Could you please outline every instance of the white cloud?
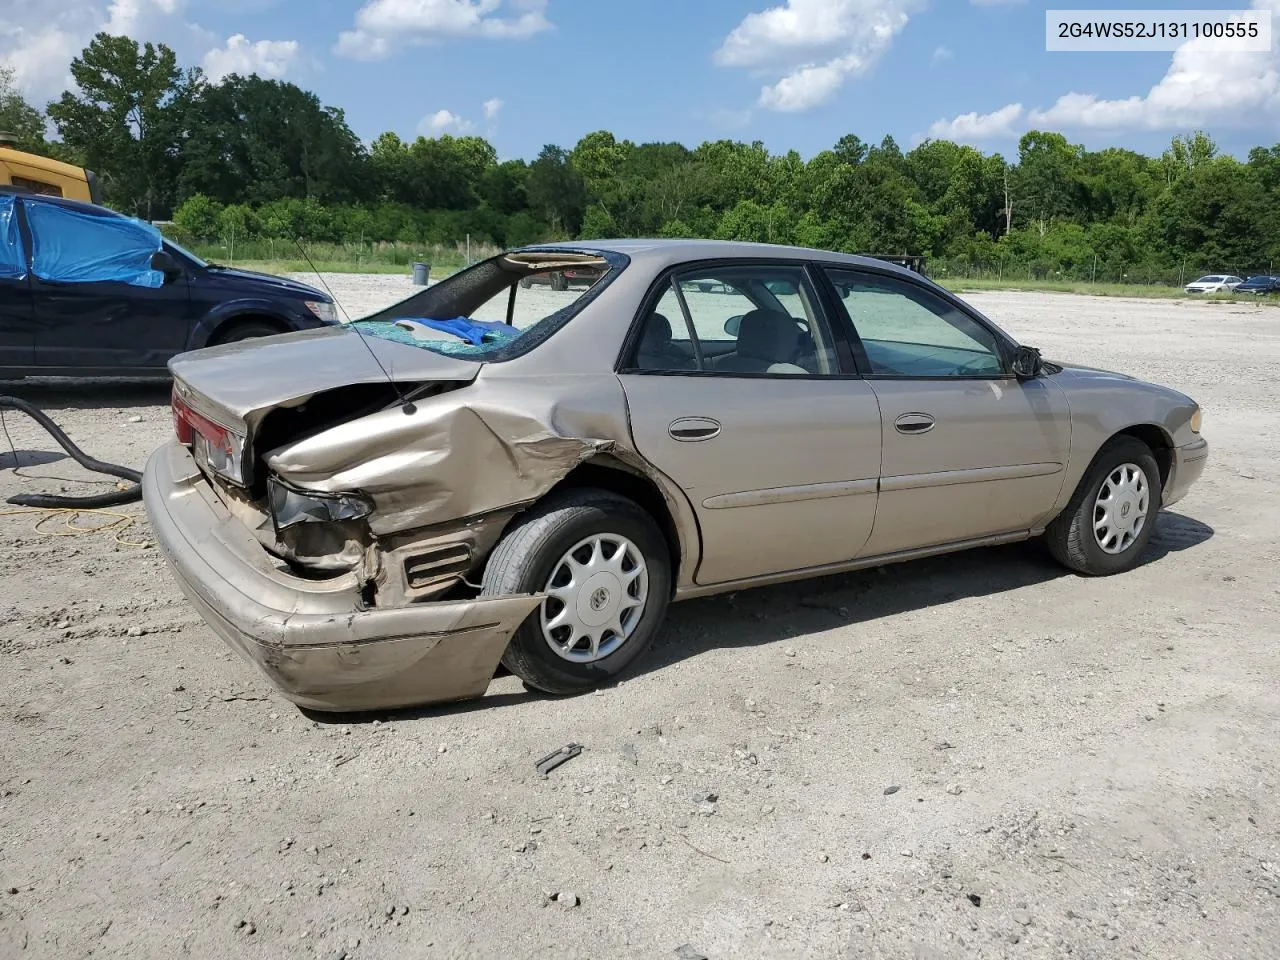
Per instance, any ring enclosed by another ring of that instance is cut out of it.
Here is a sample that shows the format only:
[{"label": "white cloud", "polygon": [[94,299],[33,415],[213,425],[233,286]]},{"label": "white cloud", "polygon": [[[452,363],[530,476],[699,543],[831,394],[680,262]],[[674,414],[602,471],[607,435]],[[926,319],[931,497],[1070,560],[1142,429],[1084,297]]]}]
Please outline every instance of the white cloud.
[{"label": "white cloud", "polygon": [[141,42],[156,41],[167,43],[188,63],[198,58],[214,39],[210,33],[184,19],[185,0],[61,0],[53,4],[44,0],[0,0],[0,62],[14,69],[16,83],[33,103],[44,104],[72,85],[69,70],[70,61],[82,51],[96,33],[126,34]]},{"label": "white cloud", "polygon": [[776,82],[762,88],[758,103],[765,108],[787,112],[798,112],[812,108],[830,98],[848,78],[864,74],[872,69],[907,23],[910,14],[923,5],[924,0],[787,0],[781,5],[747,15],[727,36],[714,56],[717,64],[745,68],[782,75]]},{"label": "white cloud", "polygon": [[418,132],[424,134],[437,135],[448,132],[463,133],[468,133],[474,128],[474,124],[446,109],[441,109],[424,117],[418,125]]},{"label": "white cloud", "polygon": [[[1015,135],[1020,129],[1037,128],[1110,131],[1125,130],[1176,131],[1200,127],[1257,127],[1259,116],[1275,116],[1280,109],[1280,43],[1269,52],[1226,52],[1206,49],[1206,42],[1192,39],[1177,49],[1164,76],[1145,94],[1110,100],[1088,93],[1071,92],[1058,98],[1050,107],[1030,110],[1023,118],[1020,104],[1012,104],[983,117],[973,113],[932,124],[929,136],[947,136],[945,130],[979,130],[986,139]],[[1280,0],[1253,0],[1252,8],[1271,12],[1274,17],[1280,10]]]},{"label": "white cloud", "polygon": [[205,73],[210,80],[215,82],[232,73],[246,76],[255,73],[266,78],[280,78],[294,62],[299,52],[299,43],[293,40],[282,41],[266,40],[251,42],[242,34],[235,34],[227,39],[223,46],[209,50],[203,58],[202,65]]},{"label": "white cloud", "polygon": [[430,43],[466,37],[494,39],[525,39],[552,27],[546,16],[547,0],[369,0],[356,12],[354,29],[342,32],[335,47],[335,53],[359,59],[379,59],[390,55],[400,45]]},{"label": "white cloud", "polygon": [[969,0],[973,5],[981,7],[1011,6],[1024,4],[1027,0]]},{"label": "white cloud", "polygon": [[972,112],[958,116],[951,120],[940,120],[930,126],[928,136],[934,139],[945,139],[963,143],[975,143],[1013,136],[1015,125],[1022,119],[1024,112],[1021,104],[1011,104],[991,113],[983,114]]},{"label": "white cloud", "polygon": [[954,57],[953,53],[949,48],[944,45],[940,45],[934,51],[931,58],[931,62],[935,64],[950,60]]},{"label": "white cloud", "polygon": [[484,102],[483,109],[485,119],[492,121],[497,117],[504,103],[501,99],[493,98]]}]

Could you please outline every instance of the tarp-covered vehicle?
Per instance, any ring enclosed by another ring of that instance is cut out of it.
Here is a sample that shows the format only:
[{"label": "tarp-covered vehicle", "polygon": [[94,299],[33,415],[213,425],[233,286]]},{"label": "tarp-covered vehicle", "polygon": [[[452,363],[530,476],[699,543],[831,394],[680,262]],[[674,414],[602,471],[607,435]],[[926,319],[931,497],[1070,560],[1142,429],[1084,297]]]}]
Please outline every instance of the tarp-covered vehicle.
[{"label": "tarp-covered vehicle", "polygon": [[152,225],[91,204],[0,188],[0,376],[166,376],[168,359],[181,352],[207,345],[337,324],[333,299],[316,289],[290,280],[210,264],[163,237]]},{"label": "tarp-covered vehicle", "polygon": [[[320,330],[188,353],[171,361],[176,439],[152,455],[143,491],[154,531],[184,590],[209,624],[298,704],[336,712],[479,696],[501,661],[534,688],[560,694],[586,690],[621,674],[652,642],[669,601],[1041,535],[1063,564],[1087,574],[1116,573],[1138,562],[1161,507],[1183,497],[1206,463],[1198,407],[1185,395],[1117,374],[1045,363],[959,299],[917,274],[883,261],[786,247],[694,241],[618,241],[526,249],[489,259],[346,329]],[[596,268],[600,277],[582,293],[522,286],[523,278],[581,266]]]}]

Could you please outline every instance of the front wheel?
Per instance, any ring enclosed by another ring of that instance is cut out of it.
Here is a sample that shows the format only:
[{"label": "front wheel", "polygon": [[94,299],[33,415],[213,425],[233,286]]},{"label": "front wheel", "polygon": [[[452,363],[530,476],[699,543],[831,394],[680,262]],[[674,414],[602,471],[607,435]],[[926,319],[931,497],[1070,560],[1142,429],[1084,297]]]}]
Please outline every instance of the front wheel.
[{"label": "front wheel", "polygon": [[1118,437],[1108,442],[1097,455],[1066,508],[1046,529],[1045,540],[1052,555],[1068,568],[1087,575],[1110,575],[1130,569],[1136,564],[1151,538],[1162,497],[1162,485],[1158,465],[1147,445],[1132,437]]},{"label": "front wheel", "polygon": [[210,345],[222,345],[257,338],[276,335],[281,332],[280,328],[268,323],[259,321],[238,322],[216,334]]},{"label": "front wheel", "polygon": [[671,564],[666,543],[654,520],[633,501],[603,490],[581,489],[547,500],[503,538],[488,561],[482,581],[482,596],[545,592],[549,596],[515,633],[502,659],[503,665],[533,688],[547,693],[564,695],[584,692],[615,678],[643,654],[662,625],[671,590]]}]

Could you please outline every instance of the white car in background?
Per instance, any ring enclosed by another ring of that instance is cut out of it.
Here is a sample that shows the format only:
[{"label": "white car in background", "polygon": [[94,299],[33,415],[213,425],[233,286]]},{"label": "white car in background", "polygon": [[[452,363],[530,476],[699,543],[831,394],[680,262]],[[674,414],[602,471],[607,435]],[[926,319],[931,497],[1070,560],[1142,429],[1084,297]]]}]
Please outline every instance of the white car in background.
[{"label": "white car in background", "polygon": [[1231,292],[1243,282],[1243,278],[1231,275],[1209,275],[1200,278],[1186,285],[1184,289],[1186,293],[1201,294]]}]

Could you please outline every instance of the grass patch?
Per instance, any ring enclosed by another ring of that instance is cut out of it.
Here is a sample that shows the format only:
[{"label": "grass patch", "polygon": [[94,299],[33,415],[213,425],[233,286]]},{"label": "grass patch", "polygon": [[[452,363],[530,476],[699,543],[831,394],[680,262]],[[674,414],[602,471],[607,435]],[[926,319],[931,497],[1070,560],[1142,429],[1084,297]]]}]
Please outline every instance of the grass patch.
[{"label": "grass patch", "polygon": [[[410,276],[413,270],[410,266],[368,261],[319,260],[314,262],[315,269],[324,273],[380,274]],[[303,260],[249,260],[226,265],[241,269],[277,275],[313,273],[312,266]],[[454,272],[452,268],[442,267],[438,268],[432,265],[431,276],[437,280]]]}]

